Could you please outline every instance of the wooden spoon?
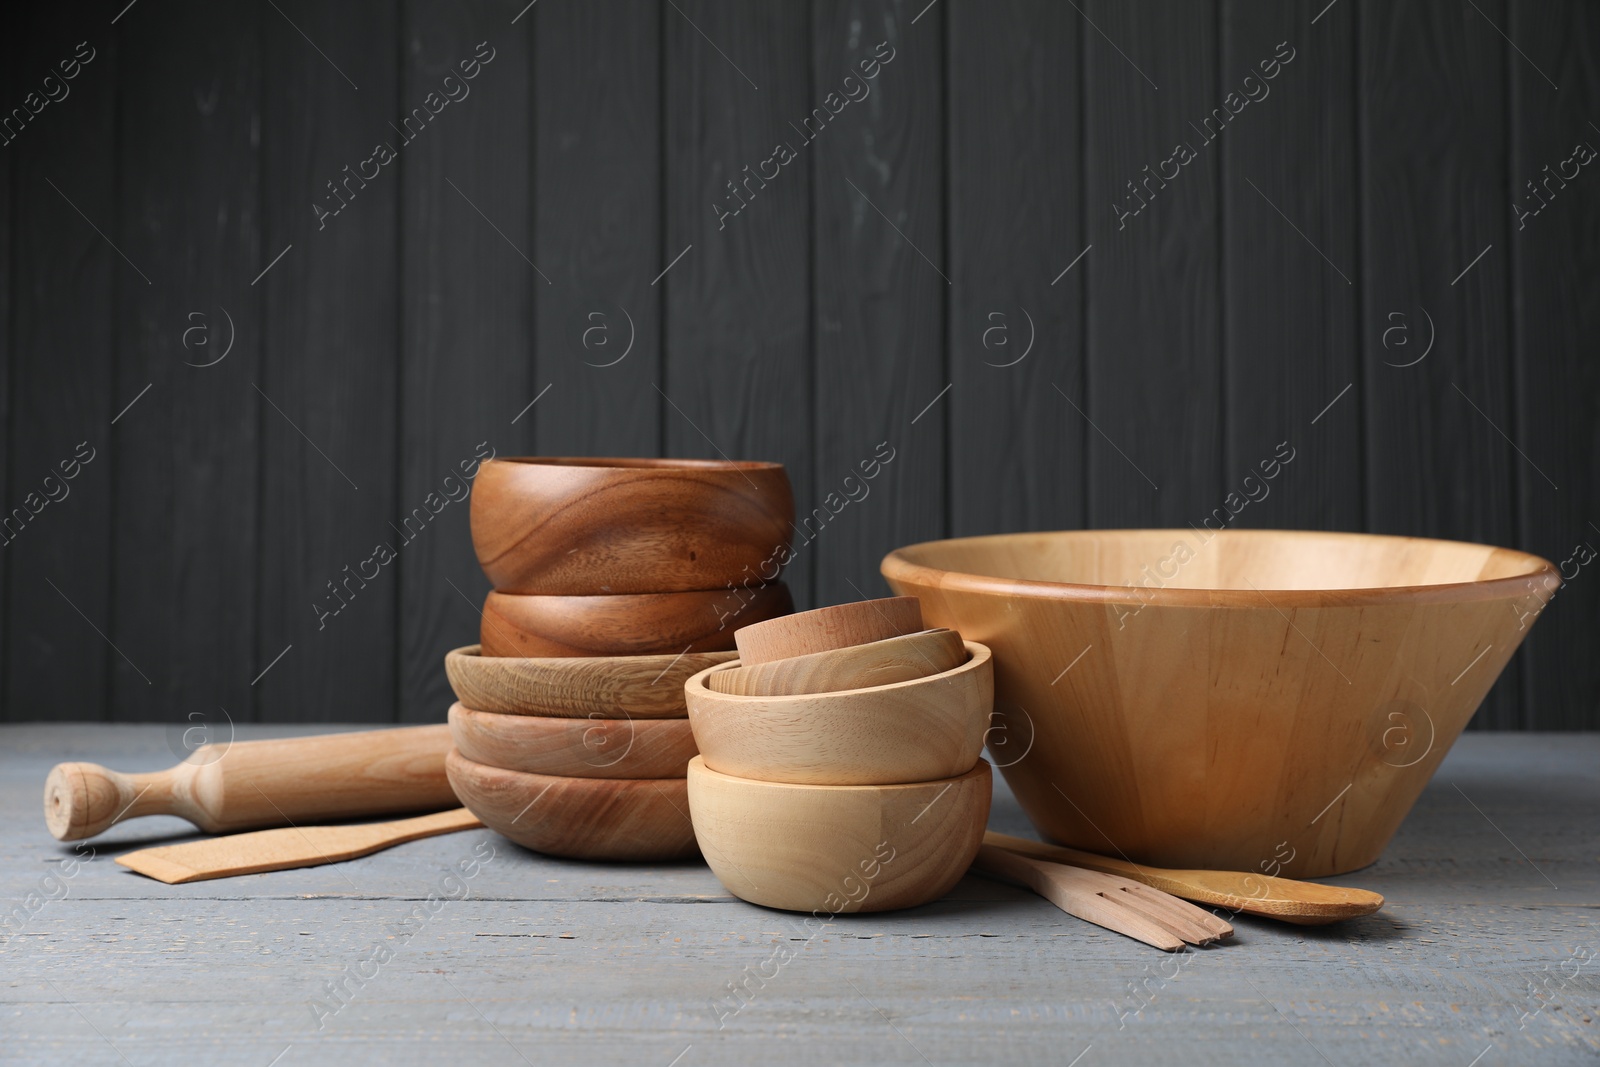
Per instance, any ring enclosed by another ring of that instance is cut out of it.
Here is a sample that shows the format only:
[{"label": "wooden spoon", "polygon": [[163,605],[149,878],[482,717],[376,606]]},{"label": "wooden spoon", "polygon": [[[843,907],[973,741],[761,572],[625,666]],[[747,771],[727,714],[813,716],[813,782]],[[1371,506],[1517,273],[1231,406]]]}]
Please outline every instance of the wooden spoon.
[{"label": "wooden spoon", "polygon": [[1190,869],[1180,870],[1163,869],[988,831],[984,844],[1036,859],[1069,864],[1133,880],[1187,900],[1299,925],[1322,925],[1374,913],[1382,907],[1385,899],[1379,894],[1355,888],[1333,886],[1245,872]]},{"label": "wooden spoon", "polygon": [[713,673],[706,678],[707,687],[724,694],[746,696],[790,696],[853,690],[897,683],[940,674],[959,666],[967,658],[961,635],[950,629],[934,629],[843,648],[734,668]]}]

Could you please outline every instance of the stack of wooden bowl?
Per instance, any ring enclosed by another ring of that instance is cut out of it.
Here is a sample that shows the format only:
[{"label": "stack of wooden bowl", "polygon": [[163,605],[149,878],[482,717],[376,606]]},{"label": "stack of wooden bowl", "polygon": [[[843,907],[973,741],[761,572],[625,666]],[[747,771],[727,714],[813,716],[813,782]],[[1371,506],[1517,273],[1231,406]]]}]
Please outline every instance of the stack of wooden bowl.
[{"label": "stack of wooden bowl", "polygon": [[445,665],[458,701],[448,714],[454,746],[445,767],[457,797],[487,825],[526,847],[554,855],[595,859],[667,859],[692,855],[697,847],[688,815],[685,776],[696,747],[687,718],[683,684],[688,676],[734,659],[735,628],[791,613],[793,600],[778,575],[787,558],[794,514],[791,485],[781,464],[682,460],[541,458],[492,460],[480,467],[472,500],[471,530],[479,561],[494,587],[483,608],[479,644],[449,653]]},{"label": "stack of wooden bowl", "polygon": [[943,896],[968,869],[981,843],[990,805],[992,771],[980,757],[993,702],[993,674],[989,650],[947,629],[924,630],[917,598],[906,597],[825,608],[743,628],[735,635],[741,659],[704,668],[685,682],[689,719],[700,754],[688,763],[688,802],[702,853],[725,888],[745,900],[770,907],[829,914],[911,907]]}]

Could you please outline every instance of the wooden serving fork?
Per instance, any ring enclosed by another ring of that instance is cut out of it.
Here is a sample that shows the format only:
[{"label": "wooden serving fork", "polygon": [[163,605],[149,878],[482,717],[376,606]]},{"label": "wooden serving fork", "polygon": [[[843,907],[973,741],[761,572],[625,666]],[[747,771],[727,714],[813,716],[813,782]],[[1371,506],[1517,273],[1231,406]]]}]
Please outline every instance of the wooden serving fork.
[{"label": "wooden serving fork", "polygon": [[1036,859],[987,844],[981,846],[972,868],[975,873],[1028,887],[1070,915],[1172,953],[1183,949],[1185,944],[1202,945],[1233,935],[1231,925],[1206,911],[1166,893],[1134,881],[1073,866]]}]

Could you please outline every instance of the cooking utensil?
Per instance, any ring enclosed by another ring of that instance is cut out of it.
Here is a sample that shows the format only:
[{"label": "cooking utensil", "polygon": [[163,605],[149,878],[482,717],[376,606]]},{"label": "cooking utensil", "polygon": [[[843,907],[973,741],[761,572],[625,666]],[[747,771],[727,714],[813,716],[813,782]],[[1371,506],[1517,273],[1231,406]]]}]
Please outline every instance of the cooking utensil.
[{"label": "cooking utensil", "polygon": [[984,844],[1040,860],[1063,863],[1133,880],[1187,900],[1299,925],[1322,925],[1374,913],[1384,905],[1382,895],[1361,889],[1319,884],[1247,872],[1203,870],[1168,870],[988,831]]},{"label": "cooking utensil", "polygon": [[117,863],[159,881],[173,884],[321,865],[361,857],[408,841],[482,826],[465,807],[401,820],[354,825],[283,827],[135,851],[115,858]]},{"label": "cooking utensil", "polygon": [[479,561],[495,589],[511,593],[562,595],[652,593],[721,589],[735,583],[773,581],[788,558],[794,518],[792,488],[783,466],[774,463],[668,459],[531,457],[489,460],[479,468],[472,495],[471,532]]},{"label": "cooking utensil", "polygon": [[684,778],[688,760],[698,752],[688,719],[559,718],[479,712],[456,704],[447,713],[451,736],[458,751],[469,760],[492,767],[539,774],[608,779]]},{"label": "cooking utensil", "polygon": [[794,609],[788,586],[780,582],[746,588],[664,593],[591,596],[547,596],[489,592],[480,623],[480,654],[484,656],[545,657],[628,656],[722,651],[733,648],[736,628],[787,614]]},{"label": "cooking utensil", "polygon": [[690,678],[685,685],[690,725],[706,766],[723,774],[774,782],[843,786],[910,783],[949,778],[967,772],[980,757],[992,707],[993,672],[989,650],[980,644],[966,643],[967,662],[942,674],[872,688],[778,697],[748,697],[718,693],[707,684],[717,673],[737,669],[737,664],[716,665]]},{"label": "cooking utensil", "polygon": [[1202,909],[1142,883],[1078,867],[1040,860],[985,844],[979,849],[971,870],[978,874],[1026,886],[1069,914],[1167,951],[1181,951],[1185,944],[1204,945],[1233,934],[1231,925]]},{"label": "cooking utensil", "polygon": [[457,698],[464,706],[486,712],[556,717],[681,718],[687,715],[683,684],[688,677],[709,666],[736,659],[734,651],[645,656],[528,658],[483,656],[478,645],[468,645],[445,655],[446,672]]},{"label": "cooking utensil", "polygon": [[948,626],[994,649],[998,700],[1013,741],[1031,726],[1031,749],[1003,771],[1040,835],[1091,851],[1112,841],[1133,860],[1180,868],[1252,870],[1269,861],[1291,878],[1353,871],[1375,861],[1559,582],[1554,566],[1533,555],[1480,545],[1402,537],[1256,530],[1035,532],[934,542],[898,549],[883,560],[882,570],[896,592],[919,595],[927,624]]},{"label": "cooking utensil", "polygon": [[699,755],[690,762],[687,781],[689,805],[703,855],[724,887],[744,900],[764,906],[812,913],[870,912],[918,906],[943,895],[963,876],[979,847],[990,804],[992,777],[988,763],[981,760],[967,773],[946,780],[900,785],[850,786],[796,785],[749,780],[713,771]]},{"label": "cooking utensil", "polygon": [[863,644],[709,673],[705,684],[717,692],[743,696],[781,696],[832,692],[892,684],[941,673],[960,665],[967,656],[960,634],[948,629],[934,629]]},{"label": "cooking utensil", "polygon": [[687,858],[696,854],[696,840],[690,820],[685,778],[647,779],[600,779],[542,775],[492,768],[471,761],[452,749],[446,759],[446,771],[459,799],[487,826],[520,845],[542,853],[578,859],[656,861]]},{"label": "cooking utensil", "polygon": [[896,597],[830,606],[765,621],[750,619],[739,623],[735,638],[741,661],[747,666],[812,654],[914,633],[925,630],[919,605],[914,597]]},{"label": "cooking utensil", "polygon": [[218,833],[303,822],[451,808],[458,805],[445,775],[444,756],[451,744],[446,724],[202,746],[174,768],[154,773],[122,774],[88,762],[59,763],[48,775],[44,792],[45,824],[58,840],[76,840],[94,836],[125,819],[158,814],[179,815],[207,832]]}]

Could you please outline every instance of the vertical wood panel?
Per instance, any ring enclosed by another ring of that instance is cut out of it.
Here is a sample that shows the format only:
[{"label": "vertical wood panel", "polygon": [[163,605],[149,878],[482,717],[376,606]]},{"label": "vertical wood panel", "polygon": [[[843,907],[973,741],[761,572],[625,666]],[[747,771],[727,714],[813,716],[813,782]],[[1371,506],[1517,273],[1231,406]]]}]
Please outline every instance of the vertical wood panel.
[{"label": "vertical wood panel", "polygon": [[[811,148],[790,124],[808,114],[808,12],[803,5],[726,5],[675,1],[662,14],[666,55],[667,240],[662,251],[666,347],[662,380],[664,437],[667,455],[775,460],[787,465],[801,513],[814,504],[809,297]],[[796,546],[796,558],[784,575],[800,605],[805,605],[817,554],[814,546]],[[796,155],[763,189],[758,170],[782,142]],[[750,181],[736,199],[728,183]]]},{"label": "vertical wood panel", "polygon": [[[100,719],[108,712],[108,670],[127,666],[101,635],[111,631],[110,535],[116,432],[111,420],[131,397],[113,396],[116,343],[112,334],[116,293],[146,289],[146,282],[103,236],[116,232],[116,141],[114,127],[117,58],[111,31],[102,23],[88,30],[78,12],[60,5],[32,8],[17,18],[16,31],[23,42],[13,85],[40,83],[87,40],[90,62],[80,66],[65,99],[45,106],[2,151],[12,155],[14,168],[16,288],[7,517],[47,499],[44,478],[54,475],[66,497],[42,504],[4,549],[9,563],[7,718]],[[70,482],[60,482],[60,463],[74,463],[81,444],[92,459]]]},{"label": "vertical wood panel", "polygon": [[[1214,3],[1083,4],[1099,30],[1084,33],[1087,238],[1094,248],[1079,266],[1088,270],[1088,385],[1085,397],[1059,398],[1063,420],[1093,419],[1088,439],[1088,521],[1097,528],[1195,524],[1224,501],[1220,468],[1222,444],[1218,182],[1219,140],[1243,133],[1226,127],[1206,140],[1203,119],[1223,103],[1217,68],[1217,29]],[[1143,170],[1155,173],[1182,142],[1194,155],[1163,188]],[[1131,183],[1151,181],[1136,197]]]},{"label": "vertical wood panel", "polygon": [[[408,166],[404,137],[392,124],[422,100],[397,104],[397,13],[394,5],[375,2],[332,6],[279,2],[284,14],[263,13],[267,68],[278,76],[266,98],[264,140],[266,215],[261,268],[292,245],[260,281],[265,341],[259,400],[263,445],[262,618],[256,652],[259,671],[292,646],[255,686],[262,715],[275,720],[392,721],[396,716],[396,632],[400,577],[393,561],[363,584],[360,571],[380,543],[404,552],[397,501],[398,257],[396,229],[402,170]],[[397,157],[362,187],[357,171],[380,142],[392,145]],[[312,204],[336,206],[338,214],[319,220]],[[349,182],[337,199],[326,183]],[[418,139],[439,132],[421,125]],[[338,611],[323,619],[317,605]]]},{"label": "vertical wood panel", "polygon": [[[501,454],[517,454],[528,437],[528,417],[511,423],[533,394],[531,347],[534,291],[545,284],[530,264],[530,21],[487,1],[441,7],[413,1],[406,4],[402,107],[436,92],[449,102],[412,145],[403,149],[403,363],[400,515],[420,515],[414,540],[399,549],[401,717],[404,721],[442,721],[452,699],[442,666],[445,651],[477,640],[479,609],[488,586],[475,560],[470,538],[467,470],[475,471],[481,443]],[[459,64],[465,60],[477,76],[465,81]]]},{"label": "vertical wood panel", "polygon": [[[1592,652],[1600,622],[1600,559],[1588,558],[1600,545],[1600,361],[1595,357],[1600,328],[1600,240],[1600,159],[1578,167],[1568,164],[1579,142],[1600,151],[1600,14],[1593,7],[1513,2],[1506,31],[1526,56],[1508,52],[1513,114],[1508,239],[1514,266],[1516,392],[1519,410],[1513,435],[1528,458],[1513,455],[1511,462],[1521,467],[1521,544],[1561,566],[1567,582],[1530,634],[1525,663],[1529,699],[1524,724],[1532,729],[1593,729],[1600,725],[1600,661]],[[1525,183],[1535,181],[1537,196]]]},{"label": "vertical wood panel", "polygon": [[[12,180],[14,151],[7,145],[0,148],[0,447],[5,452],[0,457],[0,518],[12,507],[10,469],[13,452],[11,390],[14,319],[13,284],[14,233],[12,226],[15,209]],[[5,537],[0,536],[0,723],[8,718],[6,701],[7,681],[11,668],[9,654],[8,582],[11,562]],[[7,34],[0,42],[0,89],[10,100],[17,81],[18,41],[16,34]]]},{"label": "vertical wood panel", "polygon": [[[1243,502],[1214,516],[1214,526],[1362,530],[1364,526],[1360,463],[1362,419],[1358,338],[1359,295],[1358,208],[1356,193],[1353,11],[1333,9],[1313,23],[1317,10],[1259,0],[1227,0],[1223,12],[1221,83],[1244,108],[1218,145],[1223,165],[1226,403],[1225,489]],[[1291,464],[1278,464],[1279,445],[1295,449]]]},{"label": "vertical wood panel", "polygon": [[[1506,229],[1506,75],[1503,39],[1489,20],[1503,26],[1503,4],[1484,1],[1476,10],[1404,0],[1360,7],[1365,277],[1364,353],[1367,366],[1369,520],[1375,531],[1508,544],[1514,535],[1513,454],[1505,436],[1511,429]],[[1431,317],[1439,332],[1431,355],[1413,367],[1384,366],[1399,360],[1381,345],[1391,312],[1407,313],[1416,333],[1421,309]],[[1505,728],[1516,724],[1515,693],[1520,662],[1514,660],[1477,717],[1474,725]],[[1473,657],[1472,649],[1462,649],[1462,667]]]},{"label": "vertical wood panel", "polygon": [[1080,527],[1084,517],[1083,451],[1088,427],[1081,419],[1064,419],[1054,382],[1074,398],[1083,396],[1083,271],[1071,262],[1083,251],[1080,16],[1067,5],[1041,0],[1009,0],[999,4],[952,3],[947,9],[949,51],[948,102],[951,311],[948,324],[950,361],[950,509],[953,535]]},{"label": "vertical wood panel", "polygon": [[552,281],[534,286],[537,307],[537,390],[551,389],[531,415],[539,453],[559,455],[657,455],[661,445],[661,342],[660,284],[649,284],[665,264],[661,244],[661,13],[681,19],[670,7],[648,0],[612,0],[602,3],[538,5],[529,15],[536,27],[535,261]]},{"label": "vertical wood panel", "polygon": [[130,398],[150,389],[118,423],[114,561],[114,640],[150,677],[149,682],[119,657],[113,661],[113,719],[222,722],[218,708],[248,715],[253,664],[257,548],[258,398],[250,383],[259,379],[258,352],[261,324],[249,283],[260,269],[257,154],[259,29],[254,10],[186,0],[132,10],[123,21],[120,246],[155,284],[124,287],[118,321],[119,357],[116,396]]}]

